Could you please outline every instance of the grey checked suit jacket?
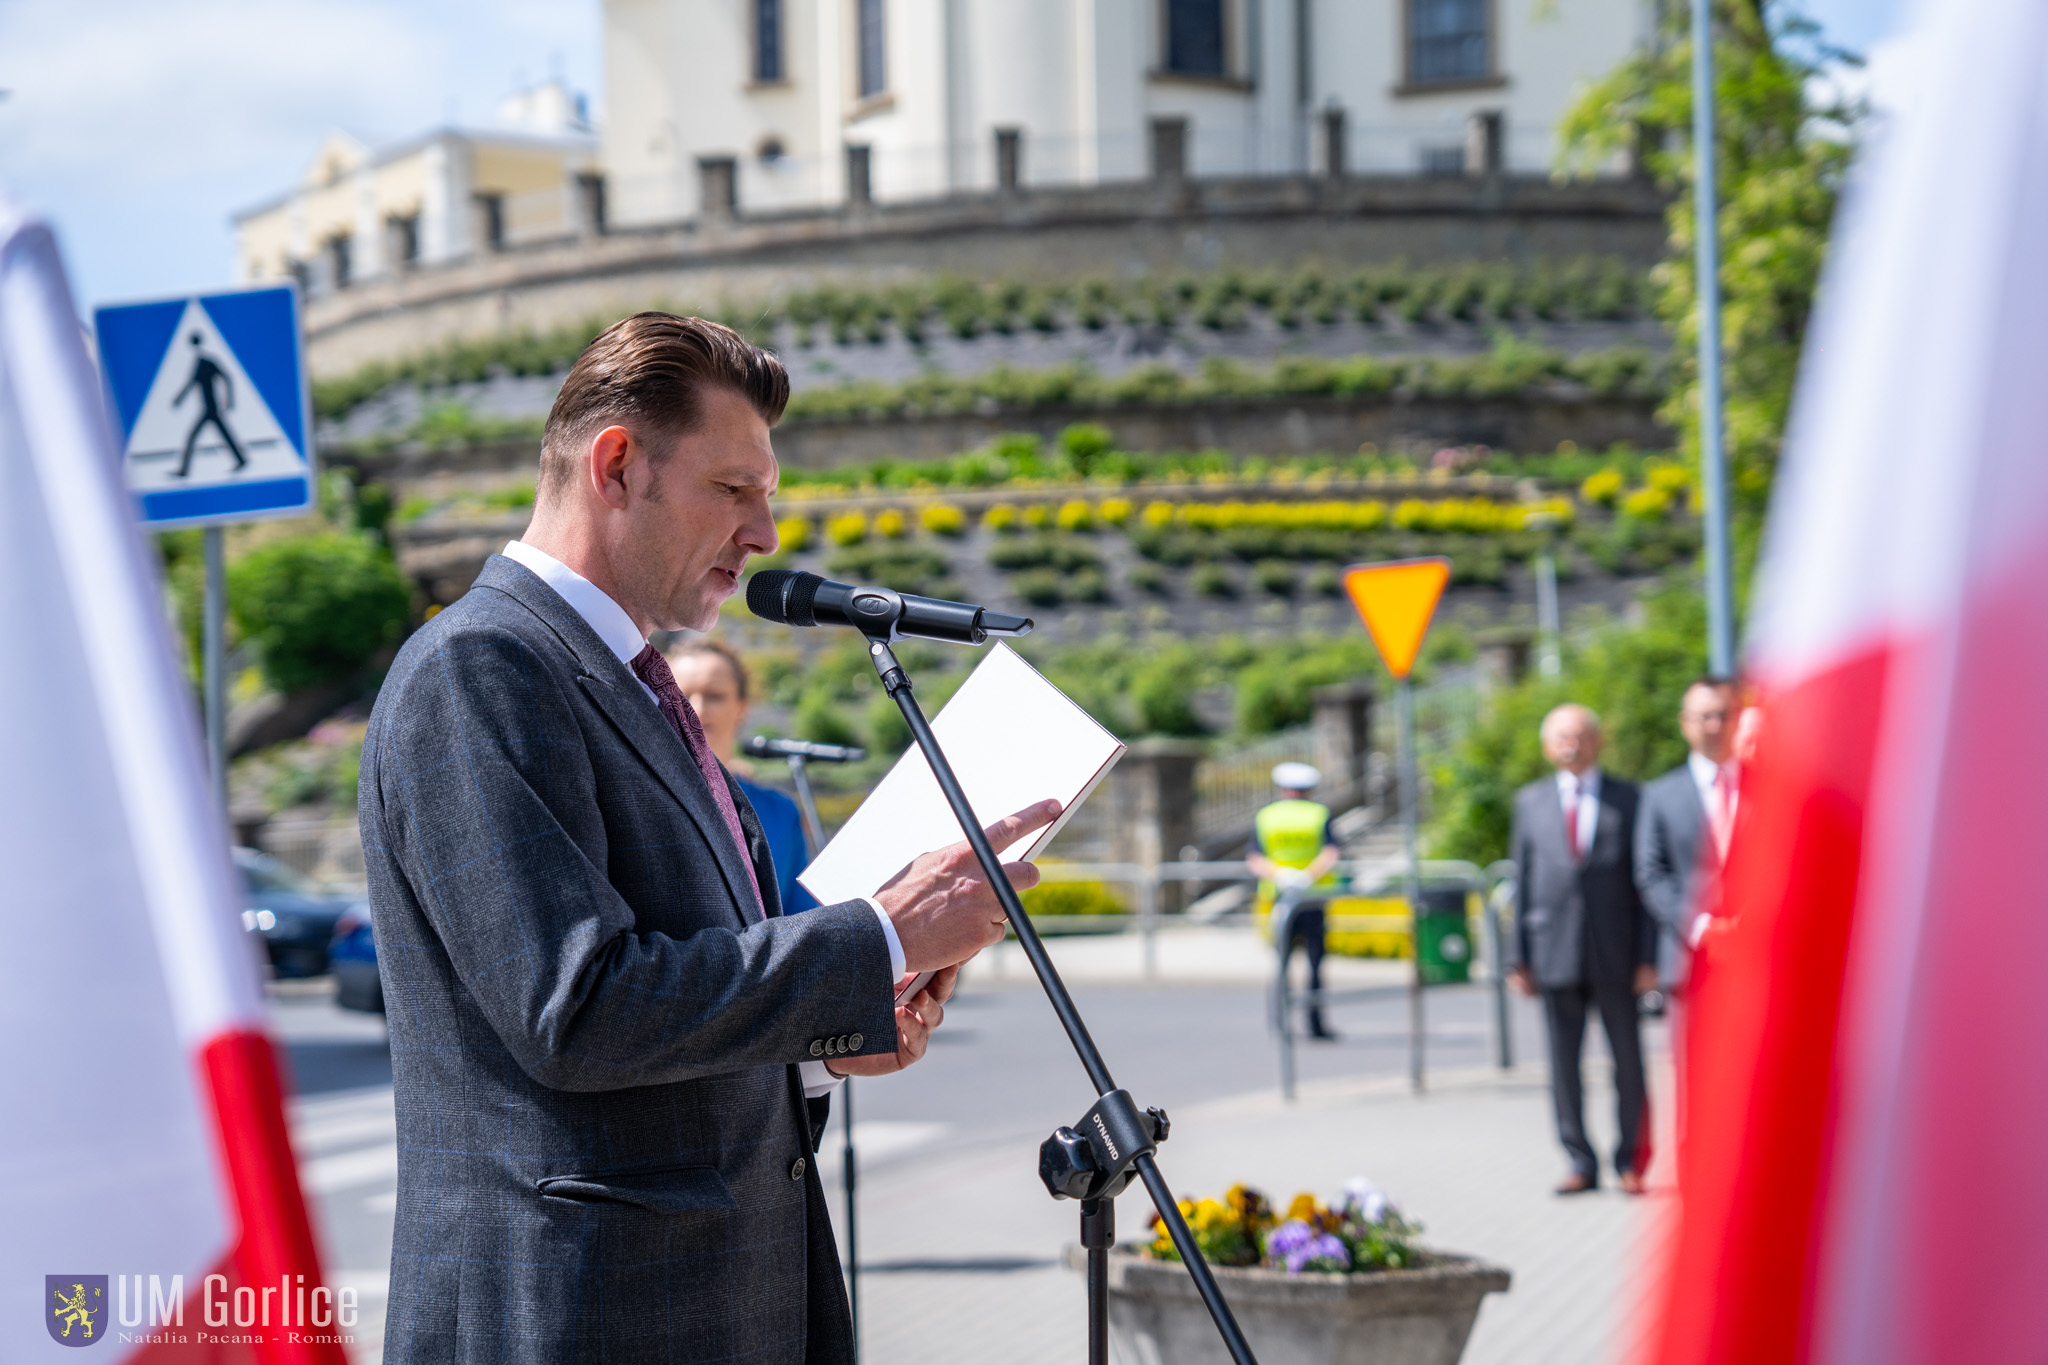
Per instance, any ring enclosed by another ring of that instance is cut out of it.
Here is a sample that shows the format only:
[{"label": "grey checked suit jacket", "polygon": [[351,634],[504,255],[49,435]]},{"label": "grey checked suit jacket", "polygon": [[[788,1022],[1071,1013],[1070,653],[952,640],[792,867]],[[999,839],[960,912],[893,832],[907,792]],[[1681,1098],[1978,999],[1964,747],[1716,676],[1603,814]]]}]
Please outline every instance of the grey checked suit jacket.
[{"label": "grey checked suit jacket", "polygon": [[857,901],[780,918],[768,849],[743,795],[730,783],[768,910],[757,916],[743,865],[700,771],[635,679],[572,608],[523,566],[494,555],[468,595],[429,622],[401,651],[376,702],[361,762],[360,813],[395,1075],[399,1172],[385,1358],[390,1365],[741,1362],[757,1365],[852,1361],[850,1323],[797,1066],[818,1039],[861,1033],[868,1054],[895,1049],[888,944],[871,908]]},{"label": "grey checked suit jacket", "polygon": [[1712,900],[1719,871],[1714,859],[1705,857],[1706,813],[1690,768],[1682,764],[1644,785],[1633,853],[1637,883],[1647,908],[1660,927],[1659,977],[1668,986],[1683,985],[1689,976],[1691,953],[1685,942],[1684,932],[1696,908]]},{"label": "grey checked suit jacket", "polygon": [[1584,860],[1575,859],[1567,843],[1563,811],[1555,777],[1546,777],[1521,788],[1515,798],[1510,854],[1517,867],[1515,930],[1509,941],[1514,965],[1528,965],[1541,988],[1554,989],[1577,986],[1628,989],[1636,965],[1654,961],[1656,934],[1635,890],[1632,863],[1639,791],[1633,784],[1602,772],[1600,786],[1600,812],[1590,850]]}]

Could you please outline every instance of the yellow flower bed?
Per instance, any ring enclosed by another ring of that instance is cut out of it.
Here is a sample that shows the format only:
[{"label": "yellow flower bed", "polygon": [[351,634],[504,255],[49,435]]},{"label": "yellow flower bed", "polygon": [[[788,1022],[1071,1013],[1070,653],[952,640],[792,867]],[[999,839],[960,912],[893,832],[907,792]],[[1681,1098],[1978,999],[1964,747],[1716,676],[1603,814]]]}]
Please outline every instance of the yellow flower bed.
[{"label": "yellow flower bed", "polygon": [[896,509],[888,509],[877,514],[874,520],[873,529],[879,535],[887,539],[900,540],[908,533],[908,522],[903,512]]},{"label": "yellow flower bed", "polygon": [[1129,499],[1117,497],[1103,500],[1095,509],[1095,514],[1104,524],[1120,528],[1127,523],[1134,511],[1133,505]]},{"label": "yellow flower bed", "polygon": [[781,551],[801,552],[809,547],[811,539],[811,526],[808,519],[801,517],[790,517],[777,520],[776,525]]},{"label": "yellow flower bed", "polygon": [[1656,486],[1645,486],[1626,495],[1621,502],[1621,511],[1626,515],[1640,520],[1649,521],[1662,519],[1670,509],[1672,502],[1672,493]]},{"label": "yellow flower bed", "polygon": [[919,521],[925,530],[934,534],[950,537],[960,536],[964,531],[966,521],[964,512],[952,503],[932,502],[919,509]]},{"label": "yellow flower bed", "polygon": [[1522,530],[1533,514],[1542,513],[1560,523],[1570,523],[1575,509],[1568,498],[1554,498],[1538,504],[1517,504],[1481,498],[1405,499],[1391,509],[1381,500],[1277,502],[1148,502],[1140,515],[1141,524],[1154,531],[1174,526],[1207,531],[1225,531],[1240,528],[1289,531],[1308,530],[1371,532],[1392,525],[1404,530],[1497,534]]},{"label": "yellow flower bed", "polygon": [[858,512],[848,512],[831,518],[826,524],[826,535],[836,545],[844,547],[859,544],[865,540],[868,532],[868,524],[866,518]]},{"label": "yellow flower bed", "polygon": [[1085,531],[1093,529],[1094,521],[1093,511],[1087,502],[1078,499],[1065,502],[1058,509],[1056,515],[1056,523],[1059,529],[1069,531]]},{"label": "yellow flower bed", "polygon": [[1620,470],[1611,468],[1594,473],[1584,480],[1580,487],[1580,497],[1588,502],[1612,505],[1620,498],[1626,480]]},{"label": "yellow flower bed", "polygon": [[[1413,956],[1408,902],[1402,897],[1335,896],[1326,904],[1326,948],[1330,953],[1347,957],[1403,959]],[[1271,900],[1261,897],[1254,906],[1255,921],[1264,940],[1272,941]],[[1345,920],[1370,917],[1381,923],[1369,928],[1343,928]],[[1400,927],[1394,927],[1389,921],[1400,920]]]}]

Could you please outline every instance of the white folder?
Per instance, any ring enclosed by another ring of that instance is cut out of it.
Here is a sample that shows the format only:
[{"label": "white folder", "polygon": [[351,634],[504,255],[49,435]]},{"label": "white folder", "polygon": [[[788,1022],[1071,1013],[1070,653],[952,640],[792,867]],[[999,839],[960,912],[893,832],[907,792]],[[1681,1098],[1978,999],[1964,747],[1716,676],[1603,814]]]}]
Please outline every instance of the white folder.
[{"label": "white folder", "polygon": [[[1030,860],[1043,850],[1126,750],[1121,742],[1005,644],[998,641],[933,720],[933,730],[982,826],[1048,798],[1062,802],[1062,813],[1051,826],[998,851],[1008,861]],[[872,895],[916,857],[961,841],[963,833],[920,750],[912,745],[798,880],[824,905]]]}]

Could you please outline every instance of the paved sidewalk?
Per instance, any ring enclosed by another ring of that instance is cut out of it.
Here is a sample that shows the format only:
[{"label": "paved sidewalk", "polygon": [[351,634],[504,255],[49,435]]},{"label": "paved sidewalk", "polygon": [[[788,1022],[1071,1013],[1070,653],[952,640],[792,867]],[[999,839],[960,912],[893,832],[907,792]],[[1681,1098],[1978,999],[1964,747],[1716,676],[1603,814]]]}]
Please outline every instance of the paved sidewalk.
[{"label": "paved sidewalk", "polygon": [[[1564,1201],[1548,1193],[1562,1173],[1543,1067],[1432,1069],[1428,1094],[1411,1096],[1403,1079],[1381,1075],[1306,1082],[1290,1107],[1271,1088],[1177,1107],[1161,1164],[1177,1192],[1212,1195],[1241,1180],[1283,1202],[1301,1188],[1329,1197],[1354,1175],[1368,1176],[1425,1225],[1427,1245],[1487,1257],[1513,1272],[1513,1288],[1487,1300],[1464,1360],[1474,1365],[1610,1365],[1626,1356],[1631,1318],[1668,1211],[1670,1080],[1662,1025],[1646,1029],[1658,1130],[1652,1197],[1630,1201],[1611,1191]],[[1036,1177],[1036,1145],[1043,1133],[1079,1114],[1046,1112],[1042,1129],[1017,1136],[1014,1115],[1034,1109],[1032,1075],[1015,1074],[1003,1139],[971,1137],[990,1130],[976,1103],[957,1082],[855,1129],[862,1155],[863,1358],[878,1365],[967,1362],[1060,1365],[1085,1358],[1082,1280],[1062,1266],[1063,1249],[1076,1240],[1077,1205],[1050,1201]],[[308,1191],[320,1204],[327,1263],[336,1279],[358,1287],[365,1314],[351,1354],[358,1365],[379,1359],[395,1168],[389,1085],[334,1090],[293,1101],[294,1134]],[[1272,955],[1247,928],[1177,927],[1158,935],[1158,977],[1142,977],[1143,946],[1135,936],[1051,940],[1061,973],[1078,985],[1120,984],[1126,1031],[1134,1009],[1168,1018],[1214,999],[1249,1010],[1242,985],[1267,981]],[[953,1021],[961,1060],[1009,1072],[1023,1055],[1067,1078],[1074,1060],[1050,1039],[1022,1048],[1018,1015],[962,1007]],[[1164,1060],[1217,1072],[1214,1027],[1139,1045],[1122,1033],[1112,1051],[1122,1068],[1165,1089]],[[318,1033],[344,1085],[368,1065],[350,1049],[382,1049],[375,1021],[311,1015],[273,1003],[283,1028]],[[1598,1143],[1611,1147],[1613,1096],[1601,1043],[1588,1046],[1588,1119]],[[1395,987],[1407,980],[1407,963],[1329,960],[1331,988]],[[1035,998],[1015,945],[970,974]],[[1141,1188],[1119,1200],[1120,1240],[1142,1240],[1149,1210]],[[836,1215],[840,1205],[836,1125],[821,1152],[821,1172]],[[1263,1052],[1271,1043],[1250,1033],[1244,1045]],[[1381,1027],[1362,1017],[1360,1035]]]},{"label": "paved sidewalk", "polygon": [[[1368,1175],[1425,1225],[1428,1245],[1483,1256],[1512,1270],[1512,1289],[1487,1300],[1464,1359],[1471,1365],[1603,1365],[1630,1355],[1634,1316],[1672,1204],[1666,1160],[1653,1173],[1653,1195],[1633,1201],[1611,1191],[1564,1200],[1548,1193],[1563,1171],[1550,1123],[1547,1085],[1540,1067],[1438,1074],[1423,1097],[1385,1079],[1308,1086],[1294,1107],[1263,1093],[1178,1112],[1160,1162],[1177,1191],[1208,1195],[1245,1180],[1282,1203],[1298,1189],[1334,1194],[1351,1175]],[[988,1365],[1040,1365],[1084,1359],[1084,1294],[1079,1276],[1060,1265],[1063,1248],[1076,1240],[1077,1205],[1048,1200],[1036,1178],[1035,1141],[985,1150],[865,1160],[862,1209],[864,1358],[893,1365],[972,1360]],[[1588,1057],[1589,1120],[1596,1134],[1612,1134],[1612,1096],[1604,1064]],[[1118,1200],[1119,1240],[1142,1239],[1150,1208],[1138,1187]],[[837,1190],[837,1161],[828,1138],[827,1188]],[[1669,1095],[1669,1067],[1660,1067],[1653,1093]]]}]

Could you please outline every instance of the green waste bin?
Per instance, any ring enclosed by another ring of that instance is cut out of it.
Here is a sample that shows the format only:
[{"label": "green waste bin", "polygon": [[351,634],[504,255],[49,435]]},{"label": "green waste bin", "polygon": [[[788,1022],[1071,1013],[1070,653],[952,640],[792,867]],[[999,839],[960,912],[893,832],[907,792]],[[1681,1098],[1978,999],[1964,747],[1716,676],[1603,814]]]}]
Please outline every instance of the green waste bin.
[{"label": "green waste bin", "polygon": [[1462,885],[1426,886],[1422,890],[1421,912],[1416,919],[1416,948],[1421,980],[1427,985],[1469,982],[1473,949],[1467,914],[1468,889]]}]

